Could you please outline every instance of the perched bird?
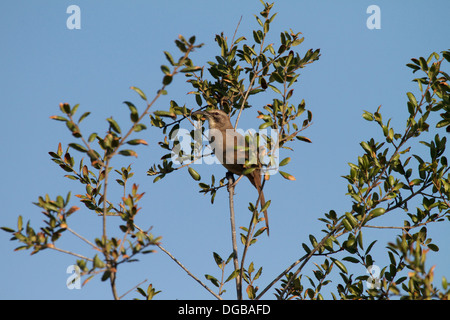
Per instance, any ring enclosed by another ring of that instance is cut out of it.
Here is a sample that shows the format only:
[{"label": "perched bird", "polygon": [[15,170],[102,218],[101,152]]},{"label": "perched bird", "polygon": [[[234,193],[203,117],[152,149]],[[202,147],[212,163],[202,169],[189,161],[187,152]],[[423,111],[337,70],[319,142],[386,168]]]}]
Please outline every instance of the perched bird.
[{"label": "perched bird", "polygon": [[[228,114],[221,110],[216,109],[205,111],[198,111],[193,113],[192,115],[202,115],[208,120],[209,124],[210,145],[218,159],[226,169],[236,175],[241,176],[247,168],[244,166],[249,157],[248,144],[246,147],[245,138],[241,134],[235,131],[230,121]],[[266,204],[261,181],[261,172],[259,168],[257,168],[247,175],[246,176],[257,190],[260,197],[261,209]],[[264,212],[267,233],[269,236],[269,227],[267,209]]]}]

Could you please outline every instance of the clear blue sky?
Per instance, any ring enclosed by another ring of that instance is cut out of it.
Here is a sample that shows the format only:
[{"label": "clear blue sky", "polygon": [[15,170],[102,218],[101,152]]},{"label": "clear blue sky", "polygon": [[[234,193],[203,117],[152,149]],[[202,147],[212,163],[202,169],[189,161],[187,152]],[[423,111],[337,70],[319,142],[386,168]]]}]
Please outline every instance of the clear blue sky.
[{"label": "clear blue sky", "polygon": [[[259,1],[76,1],[42,1],[0,1],[0,92],[2,107],[0,122],[1,169],[0,198],[2,205],[0,226],[15,226],[19,214],[36,226],[42,223],[40,210],[32,204],[41,195],[75,194],[84,192],[76,183],[63,177],[64,173],[49,158],[48,151],[54,151],[59,143],[68,144],[73,140],[63,123],[50,120],[49,116],[59,113],[59,102],[80,103],[79,112],[92,111],[81,128],[89,132],[106,127],[104,119],[113,115],[125,128],[129,121],[125,99],[140,104],[140,98],[128,87],[137,85],[151,97],[161,84],[160,64],[166,63],[162,51],[177,52],[173,42],[178,35],[195,36],[206,45],[191,57],[201,66],[219,53],[213,37],[223,31],[231,38],[241,16],[240,34],[251,38],[251,31],[258,27],[253,16],[262,9]],[[279,32],[291,28],[304,34],[305,41],[298,49],[301,53],[310,48],[320,48],[322,56],[319,61],[305,69],[295,87],[298,100],[304,99],[312,112],[314,125],[305,132],[313,144],[297,143],[295,154],[282,151],[293,159],[286,170],[297,178],[293,183],[276,176],[265,187],[266,198],[273,200],[270,209],[271,237],[261,236],[258,244],[251,248],[247,261],[264,267],[258,286],[262,288],[302,254],[301,243],[307,242],[310,232],[320,238],[323,225],[316,220],[331,209],[341,213],[350,207],[345,180],[341,176],[349,173],[347,162],[355,162],[362,151],[358,143],[375,135],[382,140],[377,125],[362,120],[362,110],[374,111],[381,103],[384,118],[393,118],[392,125],[400,130],[404,126],[407,91],[416,91],[410,70],[405,65],[410,59],[449,49],[450,1],[276,1],[273,11],[279,13],[271,27],[273,39],[277,42]],[[220,275],[212,257],[213,250],[226,258],[231,253],[228,210],[228,194],[222,189],[213,207],[208,198],[198,193],[198,184],[185,172],[178,172],[155,184],[145,173],[163,154],[157,143],[161,137],[159,130],[151,129],[138,136],[149,141],[149,146],[137,148],[139,159],[133,158],[134,180],[146,194],[141,202],[142,210],[138,222],[142,227],[153,226],[153,234],[163,236],[163,245],[197,276],[204,281],[204,274]],[[75,262],[74,257],[47,250],[30,257],[28,251],[12,252],[18,243],[8,241],[10,235],[0,231],[0,299],[111,299],[110,288],[97,277],[81,290],[66,289],[67,267]],[[119,268],[118,288],[120,295],[145,279],[163,292],[156,297],[163,299],[208,299],[212,297],[162,252],[143,256],[139,262]],[[438,286],[443,273],[450,277],[450,250],[444,246],[450,242],[447,224],[430,228],[431,237],[442,249],[437,253],[430,253],[428,267],[437,264],[435,272]],[[72,197],[72,204],[83,208],[72,218],[72,228],[91,239],[100,233],[100,222]],[[169,98],[192,107],[196,106],[194,98],[185,94],[191,89],[180,76],[169,88],[169,96],[156,104],[156,109],[167,109]],[[247,201],[254,201],[255,191],[246,180],[238,185],[236,200],[238,225],[247,225]],[[393,240],[394,232],[367,232],[366,246],[373,239],[379,239],[372,257],[381,265],[389,260],[384,251],[387,242]],[[74,3],[81,8],[81,30],[68,30],[66,8]],[[381,30],[368,30],[366,8],[374,3],[381,8]],[[59,246],[94,256],[87,246],[68,234]],[[225,172],[221,166],[197,168],[205,178],[213,171],[219,179]],[[240,125],[257,126],[255,117],[249,117]],[[367,271],[362,266],[351,269],[356,275],[364,275]],[[228,288],[225,298],[235,298],[233,285]]]}]

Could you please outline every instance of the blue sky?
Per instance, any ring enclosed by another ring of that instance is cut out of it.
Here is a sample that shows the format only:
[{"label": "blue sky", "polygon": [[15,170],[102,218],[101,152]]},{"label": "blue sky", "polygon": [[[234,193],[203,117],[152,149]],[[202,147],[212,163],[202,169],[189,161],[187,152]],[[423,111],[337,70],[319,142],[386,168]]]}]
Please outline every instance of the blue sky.
[{"label": "blue sky", "polygon": [[[1,1],[0,6],[0,92],[3,108],[0,120],[1,174],[0,192],[2,207],[0,226],[15,226],[19,214],[37,227],[42,221],[39,209],[31,203],[47,193],[51,196],[82,193],[83,188],[63,177],[65,173],[49,159],[48,151],[56,150],[58,143],[69,144],[73,139],[63,123],[50,120],[50,116],[59,113],[58,103],[80,104],[79,112],[92,111],[91,116],[84,121],[82,128],[88,132],[107,128],[105,119],[113,115],[125,129],[129,122],[128,110],[122,102],[128,100],[143,108],[139,97],[128,87],[137,85],[151,98],[160,86],[162,77],[159,65],[166,64],[163,51],[177,52],[173,42],[179,34],[195,37],[206,45],[191,56],[194,62],[202,66],[220,52],[213,38],[222,31],[231,38],[241,16],[239,34],[251,39],[251,31],[258,27],[253,15],[262,9],[259,1],[93,1]],[[271,27],[272,41],[278,41],[280,32],[291,28],[304,34],[305,40],[298,49],[301,53],[310,48],[321,48],[321,59],[304,69],[295,87],[297,100],[305,99],[307,106],[313,113],[313,125],[303,134],[312,140],[313,144],[297,143],[295,153],[285,153],[293,159],[286,170],[297,178],[293,183],[276,175],[265,186],[266,198],[273,200],[270,209],[271,237],[260,237],[259,243],[251,248],[247,261],[264,268],[259,284],[261,289],[302,254],[301,243],[307,242],[310,232],[320,238],[322,225],[316,220],[332,209],[342,213],[350,207],[346,182],[341,176],[348,173],[348,162],[355,162],[362,151],[358,143],[375,135],[382,140],[377,126],[362,119],[363,110],[374,111],[381,104],[384,118],[392,118],[392,125],[399,130],[404,127],[406,111],[406,91],[417,92],[412,73],[405,65],[410,59],[449,49],[450,2],[446,1],[276,1],[273,12],[279,12]],[[139,158],[129,159],[135,173],[134,180],[146,194],[141,202],[142,210],[138,223],[143,226],[153,226],[153,234],[163,236],[163,245],[198,277],[204,280],[204,274],[220,275],[212,257],[213,250],[225,258],[231,253],[227,194],[224,190],[217,195],[214,206],[199,192],[198,184],[185,172],[178,172],[155,184],[145,173],[163,154],[157,143],[163,135],[152,127],[139,136],[149,142],[149,147],[138,147]],[[96,278],[80,290],[66,289],[67,267],[76,261],[73,257],[48,250],[30,257],[28,251],[12,252],[18,244],[8,241],[10,235],[0,231],[0,299],[111,299],[108,284]],[[163,299],[208,299],[213,297],[190,278],[160,250],[155,254],[143,256],[139,262],[119,268],[118,293],[124,293],[145,279],[163,292],[156,297]],[[450,271],[449,249],[443,246],[449,242],[448,224],[430,227],[429,233],[441,249],[438,253],[430,253],[428,266],[436,265],[436,279]],[[185,94],[191,89],[180,75],[168,89],[168,95],[156,103],[155,109],[166,109],[171,99],[191,107],[196,107],[194,98]],[[72,228],[91,239],[100,233],[100,220],[82,208],[72,220]],[[246,180],[239,184],[235,201],[239,225],[247,225],[248,201],[254,201],[255,191]],[[383,249],[395,234],[388,231],[367,232],[367,244],[373,239],[378,239],[373,258],[382,265],[388,261]],[[381,30],[369,30],[366,25],[368,5],[377,4],[381,10]],[[81,8],[81,30],[68,30],[66,8],[74,4]],[[68,234],[60,246],[93,256],[93,251]],[[199,167],[198,171],[206,178],[213,172],[219,179],[225,172],[221,166]],[[240,125],[250,127],[259,125],[251,114]],[[235,298],[231,284],[224,298]],[[364,275],[366,270],[354,268],[355,275]]]}]

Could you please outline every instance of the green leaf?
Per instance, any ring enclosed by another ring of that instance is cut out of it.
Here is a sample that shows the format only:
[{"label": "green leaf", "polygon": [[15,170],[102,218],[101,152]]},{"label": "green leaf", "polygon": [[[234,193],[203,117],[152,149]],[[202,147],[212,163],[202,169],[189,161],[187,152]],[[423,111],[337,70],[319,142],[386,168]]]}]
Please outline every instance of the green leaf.
[{"label": "green leaf", "polygon": [[94,268],[103,268],[105,267],[105,263],[99,258],[97,254],[94,257],[93,262]]},{"label": "green leaf", "polygon": [[450,120],[442,120],[440,121],[436,124],[436,128],[446,127],[446,126],[450,125]]},{"label": "green leaf", "polygon": [[90,143],[94,141],[97,136],[97,133],[92,133],[88,138],[88,142]]},{"label": "green leaf", "polygon": [[431,243],[427,245],[430,250],[431,248],[431,250],[436,252],[439,251],[439,247],[436,245]]},{"label": "green leaf", "polygon": [[428,70],[428,66],[426,60],[422,57],[419,58],[419,63],[422,70],[426,72]]},{"label": "green leaf", "polygon": [[89,152],[87,153],[90,158],[91,161],[93,161],[97,160],[100,156],[95,150],[89,150],[91,151],[87,151]]},{"label": "green leaf", "polygon": [[180,70],[180,72],[184,73],[193,72],[194,72],[202,70],[202,68],[198,66],[194,66],[190,67],[186,67]]},{"label": "green leaf", "polygon": [[386,210],[383,208],[377,208],[373,210],[368,214],[373,217],[377,217],[382,215],[384,214]]},{"label": "green leaf", "polygon": [[222,265],[224,261],[223,260],[220,256],[220,255],[215,252],[213,252],[213,256],[216,263],[219,268],[222,268]]},{"label": "green leaf", "polygon": [[283,78],[279,73],[275,72],[274,72],[271,74],[270,81],[276,80],[275,81],[280,83],[284,83],[284,79]]},{"label": "green leaf", "polygon": [[219,281],[214,277],[210,275],[206,274],[205,273],[205,277],[208,281],[209,280],[217,287],[219,287]]},{"label": "green leaf", "polygon": [[79,104],[76,104],[72,109],[71,113],[73,116],[76,112],[79,106]]},{"label": "green leaf", "polygon": [[175,64],[175,63],[172,56],[169,52],[165,51],[164,52],[166,58],[173,67]]},{"label": "green leaf", "polygon": [[378,240],[374,240],[368,247],[365,252],[365,256],[366,255],[369,253],[373,246],[377,241]]},{"label": "green leaf", "polygon": [[69,120],[61,116],[56,116],[56,115],[54,116],[50,116],[50,120],[51,119],[59,121],[63,121],[65,122]]},{"label": "green leaf", "polygon": [[164,85],[169,85],[172,81],[173,77],[170,75],[166,75],[165,77],[164,75],[163,81],[162,81]]},{"label": "green leaf", "polygon": [[202,100],[201,95],[197,94],[196,93],[195,97],[197,105],[200,106],[202,105]]},{"label": "green leaf", "polygon": [[295,177],[288,173],[281,171],[278,172],[286,179],[291,181],[295,181],[296,180]]},{"label": "green leaf", "polygon": [[228,264],[231,260],[232,259],[235,257],[235,253],[233,252],[232,252],[227,259],[225,263],[226,264]]},{"label": "green leaf", "polygon": [[143,289],[139,287],[136,289],[138,293],[140,293],[143,297],[147,297],[147,295]]},{"label": "green leaf", "polygon": [[266,122],[260,125],[259,128],[260,130],[264,129],[273,125],[273,122],[271,121],[267,121],[269,122]]},{"label": "green leaf", "polygon": [[16,231],[12,229],[7,227],[0,227],[0,229],[4,230],[6,232],[12,233]]},{"label": "green leaf", "polygon": [[304,142],[311,143],[312,143],[311,139],[308,138],[303,136],[296,136],[297,139]]},{"label": "green leaf", "polygon": [[116,132],[120,134],[121,132],[121,130],[119,126],[116,121],[112,118],[107,118],[109,119],[106,119],[109,123],[110,124],[112,129]]},{"label": "green leaf", "polygon": [[279,54],[283,53],[286,49],[286,45],[282,44],[279,48],[278,50],[278,54]]},{"label": "green leaf", "polygon": [[248,285],[247,289],[246,290],[247,293],[250,300],[251,298],[251,300],[255,299],[256,293],[255,289],[252,285]]},{"label": "green leaf", "polygon": [[449,62],[450,62],[450,51],[443,51],[442,54],[445,59]]},{"label": "green leaf", "polygon": [[[444,290],[447,290],[448,284],[447,279],[444,277],[442,277],[442,286]],[[447,59],[450,63],[450,56],[449,59]]]},{"label": "green leaf", "polygon": [[368,143],[364,141],[363,140],[360,144],[365,151],[370,154],[371,154],[372,150]]},{"label": "green leaf", "polygon": [[270,27],[270,23],[269,21],[265,21],[263,28],[264,29],[264,33],[266,33],[266,35],[269,31]]},{"label": "green leaf", "polygon": [[275,92],[279,94],[281,94],[281,91],[276,87],[270,84],[267,85]]},{"label": "green leaf", "polygon": [[365,249],[363,247],[363,234],[360,230],[357,237],[358,244],[361,249]]},{"label": "green leaf", "polygon": [[261,42],[261,38],[258,32],[257,31],[253,31],[253,37],[256,43],[260,44]]},{"label": "green leaf", "polygon": [[271,204],[271,200],[268,200],[261,209],[262,212],[266,211],[270,205]]},{"label": "green leaf", "polygon": [[316,248],[318,244],[316,239],[313,235],[309,235],[309,238],[311,243],[314,248]]},{"label": "green leaf", "polygon": [[354,227],[358,224],[358,223],[354,216],[351,213],[347,212],[346,213],[345,212],[346,218],[353,228]]},{"label": "green leaf", "polygon": [[120,154],[124,156],[132,156],[137,157],[137,153],[135,151],[126,149],[127,150],[123,150],[119,151],[119,155]]},{"label": "green leaf", "polygon": [[333,258],[331,258],[332,260],[340,270],[346,274],[347,274],[347,270],[344,264],[343,265],[341,261],[340,263],[340,261]]},{"label": "green leaf", "polygon": [[288,164],[290,162],[291,158],[289,157],[288,157],[284,159],[280,162],[279,166],[284,166]]},{"label": "green leaf", "polygon": [[407,96],[410,102],[416,107],[417,107],[417,101],[415,97],[411,92],[407,92]]},{"label": "green leaf", "polygon": [[111,271],[110,270],[106,270],[103,274],[101,278],[101,281],[105,281],[110,278],[111,274]]},{"label": "green leaf", "polygon": [[23,227],[23,220],[21,215],[19,215],[17,225],[18,231],[21,231]]},{"label": "green leaf", "polygon": [[244,170],[243,174],[246,175],[250,174],[251,173],[258,168],[254,167],[250,167],[252,168],[248,168]]},{"label": "green leaf", "polygon": [[357,259],[353,257],[349,256],[345,257],[344,256],[343,260],[353,263],[358,263],[361,262]]},{"label": "green leaf", "polygon": [[71,114],[70,105],[67,103],[61,103],[60,106],[61,111],[66,114]]},{"label": "green leaf", "polygon": [[309,254],[311,251],[311,249],[304,243],[302,243],[302,246],[306,253]]},{"label": "green leaf", "polygon": [[130,140],[125,143],[132,145],[137,145],[141,144],[148,145],[148,144],[145,140],[141,139],[132,139],[134,140]]},{"label": "green leaf", "polygon": [[138,121],[139,117],[138,111],[136,107],[131,102],[125,101],[123,102],[129,107],[130,113],[130,118],[132,121],[134,123]]},{"label": "green leaf", "polygon": [[85,118],[90,115],[90,112],[86,112],[79,118],[78,123],[82,123],[80,122]]},{"label": "green leaf", "polygon": [[354,228],[353,227],[350,222],[349,222],[347,218],[344,218],[342,221],[346,230],[350,231]]},{"label": "green leaf", "polygon": [[134,131],[137,132],[147,129],[146,125],[142,124],[143,123],[139,123],[134,127]]},{"label": "green leaf", "polygon": [[189,173],[193,179],[197,181],[201,180],[201,176],[191,167],[189,167],[188,170]]},{"label": "green leaf", "polygon": [[238,275],[240,271],[241,270],[237,269],[233,271],[230,275],[225,281],[224,283],[225,283],[235,278],[236,278],[237,274]]},{"label": "green leaf", "polygon": [[161,64],[161,69],[164,74],[168,75],[170,74],[170,70],[168,66],[162,65]]},{"label": "green leaf", "polygon": [[[261,228],[254,233],[253,237],[255,238],[261,234],[266,230],[266,227],[263,227]],[[260,211],[264,211],[263,209]]]},{"label": "green leaf", "polygon": [[147,101],[147,99],[145,95],[142,90],[136,87],[132,86],[129,88],[131,89],[138,93],[141,98],[146,101]]},{"label": "green leaf", "polygon": [[254,15],[258,23],[262,28],[263,24],[259,17],[255,15]]},{"label": "green leaf", "polygon": [[74,143],[70,143],[69,146],[70,147],[78,151],[86,153],[88,150],[84,147],[78,144]]},{"label": "green leaf", "polygon": [[154,113],[156,116],[163,117],[169,117],[173,118],[177,115],[169,111],[157,110],[158,111],[154,111]]},{"label": "green leaf", "polygon": [[296,46],[300,44],[304,41],[304,37],[302,37],[302,38],[294,40],[292,43],[292,46]]},{"label": "green leaf", "polygon": [[371,115],[373,114],[367,111],[364,111],[363,116],[364,119],[368,121],[373,121],[374,119],[373,115]]}]

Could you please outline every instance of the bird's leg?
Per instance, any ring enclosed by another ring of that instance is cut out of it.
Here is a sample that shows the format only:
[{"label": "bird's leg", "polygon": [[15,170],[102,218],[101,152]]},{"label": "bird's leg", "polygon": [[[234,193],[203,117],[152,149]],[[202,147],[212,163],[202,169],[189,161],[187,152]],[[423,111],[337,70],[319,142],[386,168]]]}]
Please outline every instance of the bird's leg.
[{"label": "bird's leg", "polygon": [[230,190],[234,188],[235,184],[234,176],[232,172],[228,171],[227,170],[226,177],[228,181],[228,188],[227,186],[228,192],[230,192]]}]

